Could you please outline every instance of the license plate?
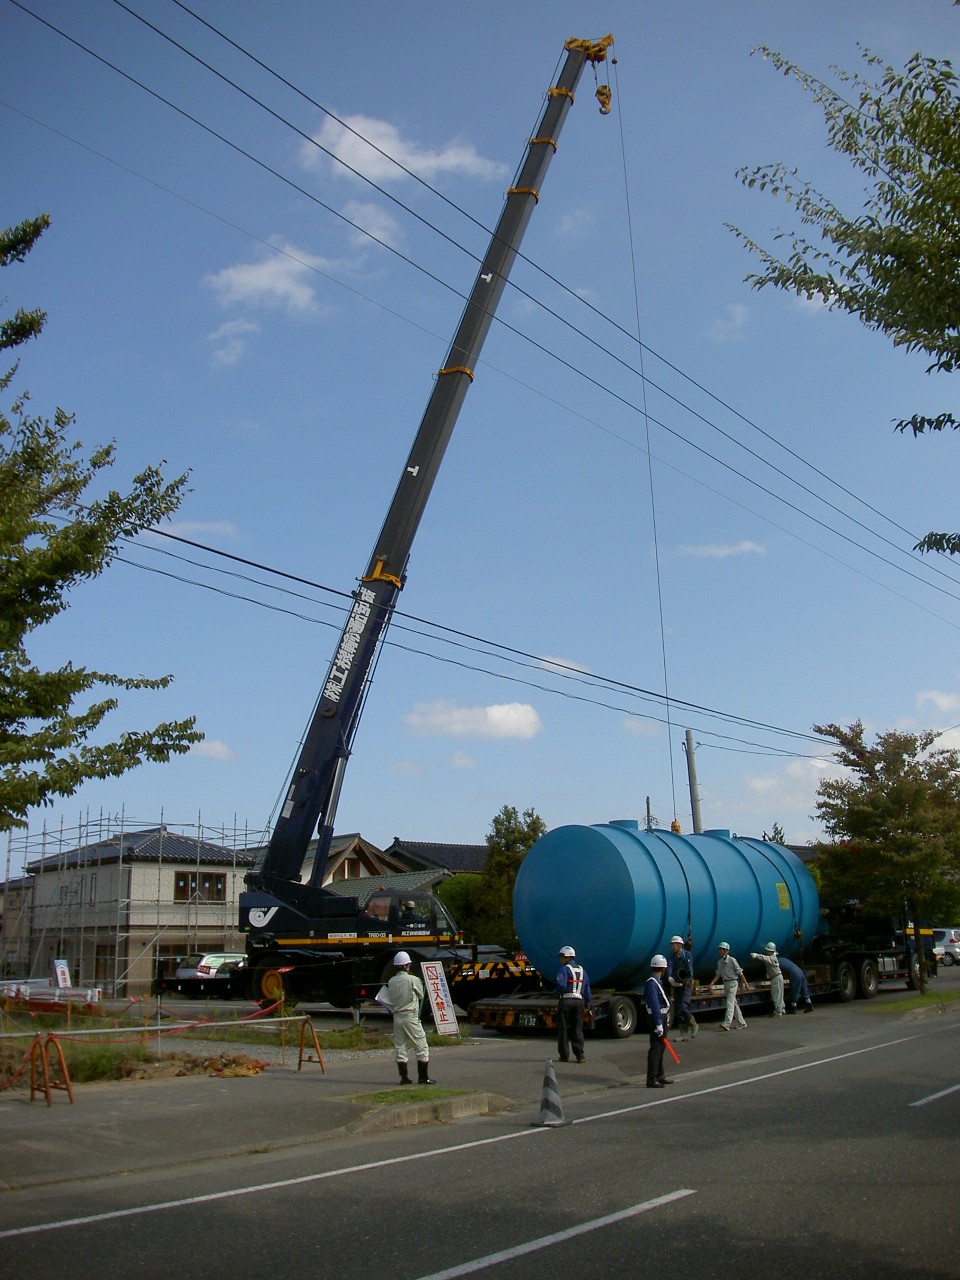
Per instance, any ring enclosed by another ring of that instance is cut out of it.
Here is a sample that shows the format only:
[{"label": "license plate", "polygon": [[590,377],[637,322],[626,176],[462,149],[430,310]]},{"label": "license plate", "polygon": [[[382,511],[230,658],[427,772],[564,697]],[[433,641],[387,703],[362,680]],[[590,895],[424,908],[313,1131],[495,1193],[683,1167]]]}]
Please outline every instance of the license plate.
[{"label": "license plate", "polygon": [[535,1027],[537,1024],[537,1015],[534,1013],[519,1013],[518,1020],[518,1025],[522,1027]]}]

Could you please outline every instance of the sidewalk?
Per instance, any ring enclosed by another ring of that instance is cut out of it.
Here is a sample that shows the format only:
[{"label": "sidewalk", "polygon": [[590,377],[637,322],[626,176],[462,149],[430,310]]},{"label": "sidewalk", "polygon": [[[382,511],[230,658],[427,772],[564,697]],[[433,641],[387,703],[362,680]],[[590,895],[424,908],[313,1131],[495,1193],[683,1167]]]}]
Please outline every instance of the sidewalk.
[{"label": "sidewalk", "polygon": [[[589,1039],[585,1064],[559,1064],[551,1036],[498,1037],[484,1033],[465,1044],[432,1050],[431,1073],[439,1087],[466,1091],[462,1096],[423,1103],[379,1107],[354,1096],[398,1087],[392,1050],[323,1053],[326,1072],[314,1061],[297,1070],[298,1049],[287,1050],[285,1064],[273,1063],[260,1075],[240,1078],[198,1077],[76,1085],[72,1106],[66,1093],[57,1091],[49,1108],[41,1094],[31,1103],[28,1091],[0,1093],[0,1190],[97,1177],[304,1144],[413,1123],[425,1123],[499,1111],[514,1111],[518,1123],[532,1124],[539,1116],[545,1063],[553,1060],[562,1105],[584,1093],[644,1084],[647,1037],[636,1035],[627,1040]],[[787,1054],[823,1043],[856,1038],[866,1030],[855,1006],[822,1006],[810,1017],[749,1019],[748,1030],[721,1037],[708,1022],[695,1041],[676,1044],[682,1062],[668,1072],[680,1088],[685,1078],[754,1057]],[[190,1042],[193,1053],[207,1052],[199,1043]],[[224,1045],[208,1046],[212,1053],[223,1052]]]}]

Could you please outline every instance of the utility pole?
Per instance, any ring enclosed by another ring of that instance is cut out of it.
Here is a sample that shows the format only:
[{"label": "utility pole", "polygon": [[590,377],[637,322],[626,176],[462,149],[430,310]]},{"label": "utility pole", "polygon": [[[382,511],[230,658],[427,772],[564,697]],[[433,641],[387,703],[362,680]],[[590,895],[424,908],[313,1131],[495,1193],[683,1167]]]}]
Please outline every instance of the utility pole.
[{"label": "utility pole", "polygon": [[685,747],[693,826],[694,834],[702,833],[703,829],[695,757],[695,745],[693,739],[693,732],[687,728],[685,735]]}]

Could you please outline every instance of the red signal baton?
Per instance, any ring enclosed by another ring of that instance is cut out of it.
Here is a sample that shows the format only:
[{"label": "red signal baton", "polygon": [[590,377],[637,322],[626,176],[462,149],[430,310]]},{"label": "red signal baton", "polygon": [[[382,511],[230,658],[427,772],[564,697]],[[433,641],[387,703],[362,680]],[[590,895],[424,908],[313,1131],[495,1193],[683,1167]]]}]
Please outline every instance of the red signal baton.
[{"label": "red signal baton", "polygon": [[664,1034],[663,1041],[664,1045],[672,1058],[675,1064],[680,1065],[680,1059]]}]

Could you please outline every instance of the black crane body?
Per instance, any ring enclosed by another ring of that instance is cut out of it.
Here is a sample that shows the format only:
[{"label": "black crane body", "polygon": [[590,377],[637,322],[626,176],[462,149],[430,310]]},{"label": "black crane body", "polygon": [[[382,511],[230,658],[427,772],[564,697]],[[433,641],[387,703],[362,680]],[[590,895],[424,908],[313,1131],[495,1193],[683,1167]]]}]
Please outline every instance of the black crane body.
[{"label": "black crane body", "polygon": [[[405,579],[409,555],[425,507],[530,218],[585,63],[604,61],[612,36],[599,41],[569,40],[558,82],[549,89],[537,130],[528,145],[433,389],[374,550],[360,582],[315,707],[269,844],[261,851],[246,878],[247,890],[240,895],[240,928],[245,934],[254,995],[267,1000],[285,993],[349,1005],[357,999],[363,984],[378,981],[386,958],[400,945],[421,958],[454,959],[460,938],[455,925],[432,894],[413,894],[379,893],[365,903],[322,888],[342,780],[374,664]],[[318,842],[308,883],[301,883],[300,874],[315,832]],[[601,85],[597,92],[603,113],[609,111],[609,89]]]}]

